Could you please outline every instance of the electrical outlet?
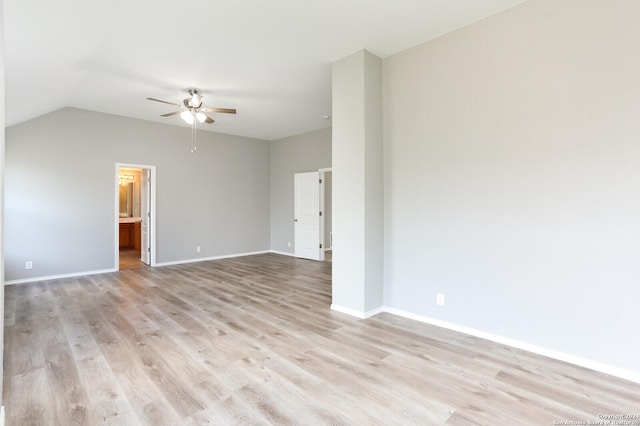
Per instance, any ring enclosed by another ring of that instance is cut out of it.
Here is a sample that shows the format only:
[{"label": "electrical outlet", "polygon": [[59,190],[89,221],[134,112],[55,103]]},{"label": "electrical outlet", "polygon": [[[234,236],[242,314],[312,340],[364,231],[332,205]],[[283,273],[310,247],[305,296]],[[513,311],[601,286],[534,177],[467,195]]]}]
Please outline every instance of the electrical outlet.
[{"label": "electrical outlet", "polygon": [[444,306],[445,304],[445,295],[442,293],[437,293],[437,298],[436,302],[438,306]]},{"label": "electrical outlet", "polygon": [[290,248],[291,246],[291,242],[288,242],[287,244],[287,248],[288,246]]},{"label": "electrical outlet", "polygon": [[201,247],[199,246],[196,247],[196,252],[199,253],[201,252]]},{"label": "electrical outlet", "polygon": [[32,263],[32,261],[26,261],[25,264],[25,269],[27,270],[31,270],[33,266]]}]

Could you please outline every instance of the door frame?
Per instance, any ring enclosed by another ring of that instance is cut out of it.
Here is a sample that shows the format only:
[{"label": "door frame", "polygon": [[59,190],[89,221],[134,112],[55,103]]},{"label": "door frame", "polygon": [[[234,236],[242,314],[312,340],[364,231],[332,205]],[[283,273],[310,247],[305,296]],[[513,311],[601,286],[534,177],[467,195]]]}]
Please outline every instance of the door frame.
[{"label": "door frame", "polygon": [[156,165],[146,165],[126,163],[115,163],[114,184],[114,223],[113,227],[114,231],[114,269],[119,271],[119,169],[122,167],[129,168],[146,169],[150,171],[150,179],[149,192],[150,200],[149,207],[150,211],[149,226],[149,235],[150,261],[149,266],[156,266]]},{"label": "door frame", "polygon": [[325,203],[325,182],[326,184],[325,175],[328,172],[332,172],[332,167],[327,168],[322,168],[318,170],[321,182],[320,187],[320,201],[319,205],[322,215],[320,221],[320,243],[322,244],[322,248],[320,252],[320,261],[325,261],[325,252],[327,248],[325,238],[325,229],[326,225],[325,222],[326,218]]}]

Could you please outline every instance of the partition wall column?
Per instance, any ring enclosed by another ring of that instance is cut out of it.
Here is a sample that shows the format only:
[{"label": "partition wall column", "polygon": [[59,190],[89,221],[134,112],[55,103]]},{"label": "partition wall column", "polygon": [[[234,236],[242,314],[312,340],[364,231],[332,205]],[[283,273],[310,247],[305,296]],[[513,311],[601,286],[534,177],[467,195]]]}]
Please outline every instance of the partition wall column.
[{"label": "partition wall column", "polygon": [[333,125],[332,130],[333,199],[333,292],[332,309],[360,317],[365,317],[378,312],[383,304],[383,171],[382,156],[383,152],[382,115],[382,59],[364,50],[333,63],[332,76],[333,93],[332,100]]}]

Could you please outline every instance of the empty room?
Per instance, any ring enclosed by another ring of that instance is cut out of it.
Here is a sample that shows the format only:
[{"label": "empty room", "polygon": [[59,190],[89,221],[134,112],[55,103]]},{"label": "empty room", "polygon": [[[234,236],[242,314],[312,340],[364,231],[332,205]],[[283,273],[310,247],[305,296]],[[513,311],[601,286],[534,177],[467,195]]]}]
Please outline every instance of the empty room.
[{"label": "empty room", "polygon": [[108,2],[0,0],[0,125],[0,289],[2,360],[0,425],[209,425],[213,424],[386,425],[494,425],[613,424],[640,425],[640,118],[640,2],[633,0],[438,0],[310,2],[286,0],[230,2],[216,0]]}]

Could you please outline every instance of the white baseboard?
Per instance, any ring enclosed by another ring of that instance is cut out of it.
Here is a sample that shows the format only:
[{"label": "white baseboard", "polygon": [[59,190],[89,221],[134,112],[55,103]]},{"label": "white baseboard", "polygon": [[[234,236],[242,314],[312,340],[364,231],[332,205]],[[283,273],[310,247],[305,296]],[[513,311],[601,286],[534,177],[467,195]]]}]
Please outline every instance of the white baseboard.
[{"label": "white baseboard", "polygon": [[108,273],[117,271],[117,269],[112,268],[110,269],[97,270],[89,271],[77,272],[65,274],[52,275],[13,280],[5,281],[5,285],[10,285],[28,283],[35,282],[58,279],[74,278],[75,277]]},{"label": "white baseboard", "polygon": [[293,253],[285,252],[274,250],[270,250],[269,252],[271,253],[288,256],[293,257],[295,257],[295,254]]},{"label": "white baseboard", "polygon": [[[116,272],[119,270],[111,267],[111,269],[77,272],[66,274],[62,274],[36,277],[14,280],[5,281],[5,285],[10,285],[27,283],[58,279],[74,278],[75,277],[100,274],[107,273]],[[260,251],[234,254],[233,254],[202,258],[187,259],[183,260],[157,263],[154,265],[155,267],[162,266],[166,266],[199,262],[213,260],[218,260],[222,259],[262,254],[272,252],[269,250]]]},{"label": "white baseboard", "polygon": [[154,266],[167,266],[192,263],[207,261],[216,260],[239,257],[270,253],[270,250],[265,250],[263,251],[259,251],[224,255],[208,257],[188,259],[158,263]]},{"label": "white baseboard", "polygon": [[367,312],[362,312],[355,310],[338,306],[332,304],[331,309],[362,319],[368,318],[379,313],[384,312],[425,323],[502,344],[558,360],[607,374],[638,383],[640,383],[640,372],[631,371],[558,351],[498,335],[467,327],[447,322],[386,306],[381,307]]},{"label": "white baseboard", "polygon": [[0,426],[4,426],[5,424],[5,411],[4,406],[1,406],[0,409]]},{"label": "white baseboard", "polygon": [[365,319],[365,313],[352,309],[337,305],[333,304],[331,304],[331,310],[342,313],[361,319]]},{"label": "white baseboard", "polygon": [[375,309],[367,311],[364,313],[364,317],[365,319],[379,314],[383,312],[383,307],[380,307]]},{"label": "white baseboard", "polygon": [[376,308],[376,309],[364,312],[359,311],[349,308],[343,307],[338,305],[332,304],[330,309],[342,313],[362,319],[365,319],[376,315],[383,312],[383,307]]}]

